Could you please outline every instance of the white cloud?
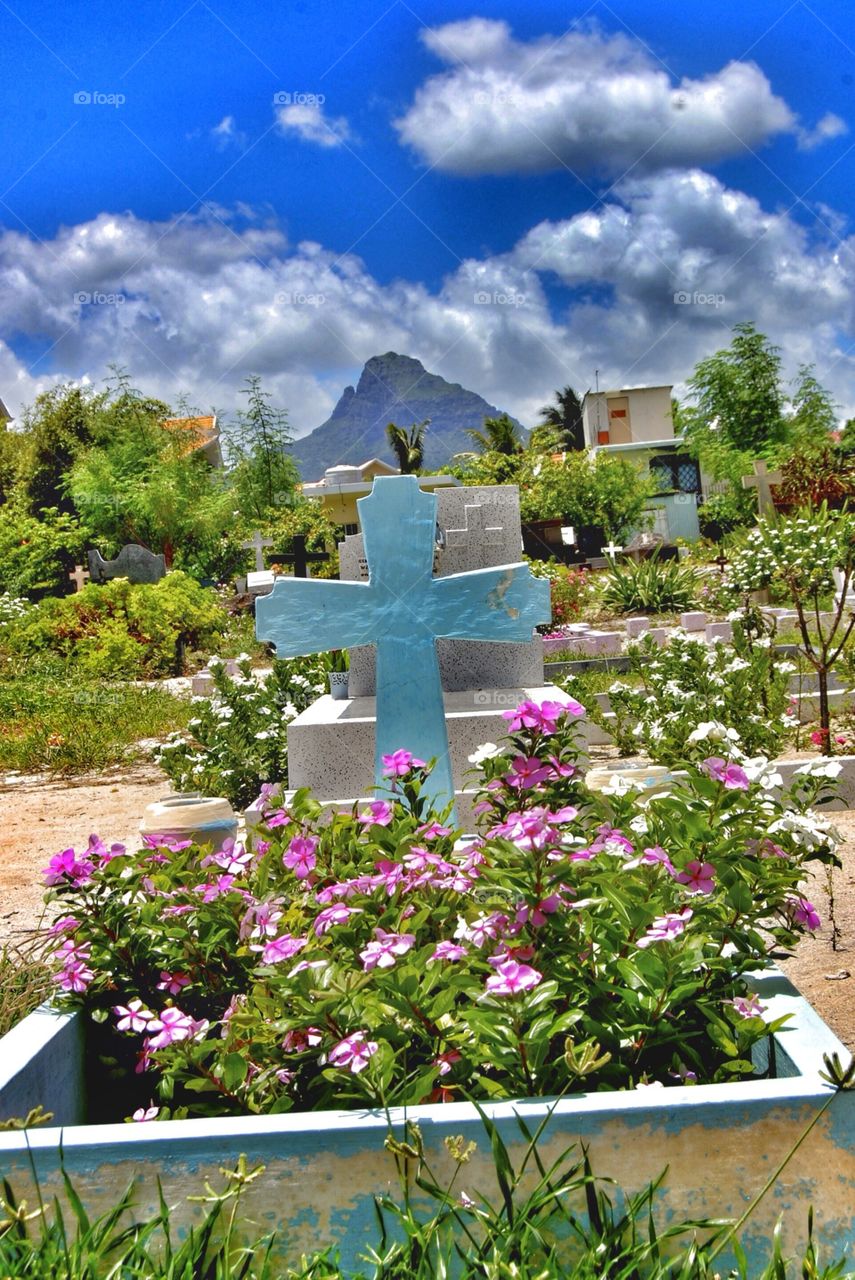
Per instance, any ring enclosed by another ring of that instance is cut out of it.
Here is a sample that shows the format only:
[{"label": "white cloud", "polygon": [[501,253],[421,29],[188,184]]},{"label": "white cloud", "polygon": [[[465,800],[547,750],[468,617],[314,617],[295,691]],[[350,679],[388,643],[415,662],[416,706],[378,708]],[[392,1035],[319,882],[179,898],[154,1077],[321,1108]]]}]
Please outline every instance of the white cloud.
[{"label": "white cloud", "polygon": [[845,121],[834,113],[827,113],[818,122],[813,130],[801,128],[797,131],[797,142],[800,150],[812,150],[825,142],[844,135],[848,132],[848,127]]},{"label": "white cloud", "polygon": [[284,134],[294,134],[304,141],[318,145],[324,148],[334,148],[342,145],[351,138],[351,132],[347,120],[343,117],[326,118],[323,108],[323,102],[312,95],[296,95],[300,97],[308,97],[313,100],[292,102],[278,107],[276,114],[279,129]]},{"label": "white cloud", "polygon": [[678,78],[639,41],[626,34],[606,34],[594,28],[526,41],[515,40],[506,22],[474,17],[424,31],[423,41],[450,68],[421,84],[409,109],[395,122],[400,137],[432,165],[461,175],[547,171],[565,166],[581,173],[622,174],[631,169],[642,172],[671,167],[707,164],[761,145],[779,133],[796,133],[803,145],[814,145],[839,134],[843,121],[828,116],[812,131],[804,130],[785,101],[774,93],[763,71],[753,62],[733,61],[704,78]]},{"label": "white cloud", "polygon": [[[16,231],[0,233],[0,342],[21,334],[55,345],[48,360],[71,377],[103,378],[111,361],[126,365],[139,386],[168,400],[185,391],[199,407],[233,408],[246,375],[257,371],[278,401],[288,407],[297,435],[318,426],[366,358],[392,349],[414,356],[429,369],[477,391],[530,425],[553,388],[570,382],[583,392],[592,382],[595,367],[609,384],[682,382],[699,358],[728,343],[732,324],[751,319],[783,348],[788,373],[809,360],[849,414],[855,412],[855,272],[855,239],[811,231],[785,214],[768,212],[755,200],[701,171],[652,175],[623,185],[605,204],[585,213],[536,225],[508,253],[463,262],[436,290],[406,279],[380,284],[356,255],[339,256],[314,241],[290,245],[277,227],[237,218],[227,224],[213,215],[157,223],[107,212],[39,243]],[[47,359],[29,369],[0,344],[0,394],[14,413],[49,378]],[[552,280],[575,292],[558,314],[550,309],[548,291]]]},{"label": "white cloud", "polygon": [[219,149],[224,149],[231,145],[244,146],[246,141],[246,136],[237,126],[234,116],[226,115],[215,127],[210,130],[210,135]]}]

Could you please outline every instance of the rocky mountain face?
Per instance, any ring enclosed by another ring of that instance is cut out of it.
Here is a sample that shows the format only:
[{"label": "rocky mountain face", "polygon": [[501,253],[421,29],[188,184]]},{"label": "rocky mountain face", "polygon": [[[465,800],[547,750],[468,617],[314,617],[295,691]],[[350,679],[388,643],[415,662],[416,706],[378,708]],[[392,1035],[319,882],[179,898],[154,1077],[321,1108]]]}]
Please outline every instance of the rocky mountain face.
[{"label": "rocky mountain face", "polygon": [[304,480],[320,480],[326,468],[343,463],[357,464],[375,456],[396,464],[385,434],[389,421],[407,429],[429,417],[430,422],[425,438],[425,468],[436,469],[446,464],[454,453],[470,451],[475,447],[465,431],[482,428],[484,418],[498,416],[502,411],[484,400],[481,396],[428,371],[417,359],[391,352],[367,360],[356,388],[347,386],[329,419],[291,447]]}]

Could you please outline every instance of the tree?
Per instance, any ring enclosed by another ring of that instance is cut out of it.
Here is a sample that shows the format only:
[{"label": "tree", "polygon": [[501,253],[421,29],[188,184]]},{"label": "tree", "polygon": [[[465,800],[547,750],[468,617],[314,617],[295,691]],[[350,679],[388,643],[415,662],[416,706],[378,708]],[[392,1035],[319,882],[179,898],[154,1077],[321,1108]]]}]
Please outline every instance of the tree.
[{"label": "tree", "polygon": [[91,388],[64,383],[40,394],[32,406],[25,409],[22,415],[21,432],[15,432],[21,455],[18,471],[18,479],[26,504],[33,515],[48,507],[71,513],[75,510],[67,489],[67,475],[74,462],[93,441],[95,429],[94,418],[104,398],[104,393],[98,394]]},{"label": "tree", "polygon": [[535,454],[528,450],[519,473],[522,518],[527,521],[559,518],[574,526],[596,525],[605,529],[607,535],[624,542],[645,523],[644,509],[656,486],[654,481],[624,457],[605,453],[569,452],[563,460]]},{"label": "tree", "polygon": [[466,432],[477,445],[481,453],[493,452],[506,456],[513,456],[522,452],[525,447],[518,436],[514,422],[506,413],[494,418],[488,417],[484,418],[483,431],[471,429]]},{"label": "tree", "polygon": [[762,455],[782,443],[786,436],[778,350],[750,323],[739,323],[733,329],[734,336],[730,346],[699,362],[688,382],[695,404],[682,407],[679,414],[679,426],[696,455],[704,462],[704,454],[713,444],[745,454],[750,460]]},{"label": "tree", "polygon": [[241,513],[255,522],[264,521],[272,511],[285,505],[293,498],[299,478],[297,467],[288,451],[292,438],[286,410],[272,407],[270,395],[262,389],[260,376],[252,375],[246,379],[247,385],[241,394],[247,396],[247,408],[238,412],[229,438],[229,454],[234,461],[231,478]]},{"label": "tree", "polygon": [[792,399],[792,412],[788,420],[789,435],[796,446],[824,452],[837,425],[837,405],[832,396],[814,377],[814,365],[803,365],[799,368]]},{"label": "tree", "polygon": [[585,450],[585,444],[581,401],[572,387],[568,385],[561,390],[554,391],[555,403],[543,406],[539,411],[540,427],[552,429],[559,448],[565,450]]},{"label": "tree", "polygon": [[391,422],[387,425],[386,431],[387,439],[397,461],[401,474],[416,474],[421,470],[424,456],[424,436],[431,419],[425,419],[421,424],[413,424],[409,431]]}]

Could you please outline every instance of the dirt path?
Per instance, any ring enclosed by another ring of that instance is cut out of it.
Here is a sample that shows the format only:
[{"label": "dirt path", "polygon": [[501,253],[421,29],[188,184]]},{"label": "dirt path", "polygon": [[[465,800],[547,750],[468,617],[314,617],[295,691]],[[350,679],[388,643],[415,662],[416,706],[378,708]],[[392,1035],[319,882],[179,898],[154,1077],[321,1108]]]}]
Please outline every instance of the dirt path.
[{"label": "dirt path", "polygon": [[117,841],[133,847],[145,806],[173,790],[163,772],[153,764],[142,764],[132,769],[122,768],[72,779],[22,778],[13,784],[0,787],[0,828],[3,852],[0,861],[0,946],[38,924],[43,889],[41,872],[54,854],[68,847],[85,848],[90,833],[97,833],[110,842]]},{"label": "dirt path", "polygon": [[[148,763],[133,770],[119,769],[77,779],[23,779],[0,789],[0,830],[3,834],[3,856],[0,860],[0,945],[37,925],[41,913],[42,871],[53,854],[69,846],[84,848],[90,832],[133,846],[144,806],[170,792],[170,785],[158,767]],[[796,955],[781,966],[850,1050],[855,1051],[855,810],[833,815],[835,823],[845,839],[841,854],[844,866],[833,874],[834,916],[839,934],[836,951],[831,946],[831,917],[825,868],[813,877],[811,894],[824,923],[818,935],[803,939]]]}]

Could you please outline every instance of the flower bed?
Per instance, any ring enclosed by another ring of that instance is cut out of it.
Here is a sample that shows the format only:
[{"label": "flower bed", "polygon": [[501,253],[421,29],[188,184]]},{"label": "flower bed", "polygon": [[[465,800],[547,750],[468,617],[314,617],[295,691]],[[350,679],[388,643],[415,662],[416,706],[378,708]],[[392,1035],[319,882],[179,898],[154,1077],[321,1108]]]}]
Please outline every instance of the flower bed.
[{"label": "flower bed", "polygon": [[[673,1153],[669,1132],[677,1135],[679,1178],[669,1183],[669,1212],[727,1212],[723,1207],[760,1187],[776,1155],[808,1120],[821,1094],[815,1051],[806,1075],[776,1080],[765,1047],[773,1036],[785,1069],[805,1073],[787,1015],[799,1011],[817,1029],[801,1003],[769,997],[756,969],[819,922],[801,887],[809,860],[834,857],[831,829],[806,809],[819,784],[809,782],[785,806],[736,762],[712,755],[654,794],[619,786],[596,793],[585,787],[577,760],[575,728],[584,709],[570,700],[507,711],[508,743],[479,752],[481,834],[462,841],[421,798],[427,766],[400,750],[385,758],[390,794],[350,813],[319,822],[319,805],[298,792],[287,804],[276,787],[264,789],[263,820],[250,847],[233,846],[214,856],[183,841],[151,840],[139,854],[92,839],[86,851],[57,854],[46,875],[56,911],[52,932],[61,1005],[83,1011],[90,1061],[90,1120],[127,1117],[143,1123],[67,1130],[64,1159],[89,1172],[95,1190],[116,1186],[137,1160],[166,1162],[172,1173],[249,1150],[278,1169],[264,1204],[287,1205],[289,1220],[314,1234],[311,1244],[354,1226],[357,1244],[374,1192],[393,1177],[381,1148],[388,1108],[415,1108],[437,1141],[461,1130],[477,1140],[477,1114],[466,1098],[496,1101],[508,1134],[517,1105],[537,1122],[561,1095],[544,1150],[597,1134],[603,1174],[656,1177]],[[833,1155],[848,1192],[855,1177],[831,1121],[817,1129],[812,1149],[824,1171]],[[49,1178],[58,1143],[48,1132],[31,1135]],[[841,1231],[839,1185],[834,1196],[823,1181],[829,1229]],[[703,1167],[713,1127],[725,1153]],[[13,1167],[21,1145],[5,1144]],[[840,1047],[821,1026],[820,1043]]]}]

